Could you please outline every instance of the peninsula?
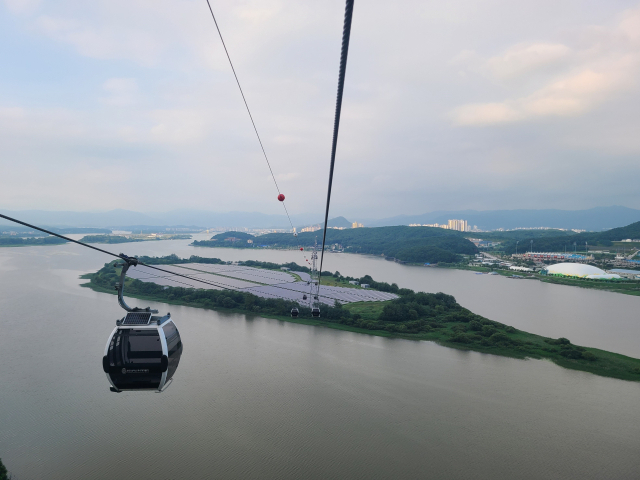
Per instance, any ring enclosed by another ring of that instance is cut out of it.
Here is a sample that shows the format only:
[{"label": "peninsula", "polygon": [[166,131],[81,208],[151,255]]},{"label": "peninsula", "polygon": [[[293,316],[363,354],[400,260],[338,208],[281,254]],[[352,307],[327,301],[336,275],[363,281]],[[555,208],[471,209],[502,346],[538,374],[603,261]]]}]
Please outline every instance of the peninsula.
[{"label": "peninsula", "polygon": [[[338,301],[322,307],[322,318],[313,318],[308,304],[280,298],[268,298],[244,291],[173,286],[135,279],[127,279],[125,291],[129,297],[193,307],[258,315],[287,321],[389,337],[434,341],[444,346],[516,358],[548,359],[563,367],[625,380],[640,381],[640,360],[602,350],[574,345],[566,338],[554,339],[528,333],[478,315],[459,305],[453,296],[442,293],[430,293],[418,292],[375,280],[368,276],[357,279],[343,276],[336,272],[322,277],[321,283],[393,294],[395,299],[383,301],[352,301],[345,303]],[[96,291],[114,294],[119,272],[115,260],[98,271],[82,276],[90,281],[83,285]],[[188,264],[231,265],[215,258],[192,257],[184,260],[172,255],[168,257],[140,257],[144,263],[178,266]],[[281,271],[282,266],[264,262],[244,262],[244,266],[257,270],[251,275],[258,275],[262,269],[264,277],[269,277],[268,271]],[[291,318],[289,314],[292,307],[300,308],[299,318]],[[302,272],[306,269],[295,264],[288,264],[287,268]],[[368,285],[368,289],[363,289],[348,282]]]}]

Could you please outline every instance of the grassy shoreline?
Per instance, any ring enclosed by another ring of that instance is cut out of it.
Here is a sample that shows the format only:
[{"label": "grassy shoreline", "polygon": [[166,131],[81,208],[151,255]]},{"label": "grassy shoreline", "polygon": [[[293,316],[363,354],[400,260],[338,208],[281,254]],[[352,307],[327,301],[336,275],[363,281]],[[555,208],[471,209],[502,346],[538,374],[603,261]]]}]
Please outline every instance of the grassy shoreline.
[{"label": "grassy shoreline", "polygon": [[613,281],[589,280],[574,278],[565,278],[553,276],[519,272],[515,271],[495,270],[487,267],[465,266],[445,266],[440,268],[444,268],[487,273],[493,271],[502,276],[521,275],[527,280],[538,280],[542,282],[553,284],[571,286],[582,288],[593,289],[629,295],[640,296],[640,281]]},{"label": "grassy shoreline", "polygon": [[[459,307],[459,314],[449,314],[441,320],[435,319],[421,331],[408,332],[406,328],[414,323],[407,319],[395,324],[389,323],[383,324],[380,320],[385,315],[385,307],[394,302],[357,302],[341,307],[350,317],[360,319],[354,324],[347,324],[340,320],[325,318],[320,319],[299,317],[295,319],[289,316],[265,311],[247,311],[247,309],[215,305],[205,299],[194,298],[193,289],[178,289],[192,294],[168,299],[163,291],[157,295],[139,292],[128,287],[137,284],[127,281],[126,295],[138,299],[232,313],[239,313],[252,317],[264,317],[294,323],[391,338],[397,338],[418,341],[432,341],[447,347],[520,359],[532,358],[549,360],[562,367],[591,373],[602,376],[631,381],[640,381],[640,360],[623,355],[592,348],[573,345],[566,339],[553,339],[529,333],[485,319]],[[102,293],[115,294],[115,289],[94,282],[98,274],[89,273],[80,277],[90,281],[80,286]],[[392,329],[376,328],[383,325]]]}]

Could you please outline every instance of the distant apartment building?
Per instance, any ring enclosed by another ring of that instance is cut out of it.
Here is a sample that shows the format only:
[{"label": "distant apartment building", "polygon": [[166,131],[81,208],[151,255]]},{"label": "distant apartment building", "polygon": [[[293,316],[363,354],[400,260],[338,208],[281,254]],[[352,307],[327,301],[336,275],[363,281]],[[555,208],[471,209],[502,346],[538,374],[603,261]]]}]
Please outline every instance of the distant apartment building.
[{"label": "distant apartment building", "polygon": [[466,220],[459,220],[456,219],[452,220],[448,220],[448,227],[450,230],[454,230],[464,232],[468,231],[468,225]]},{"label": "distant apartment building", "polygon": [[352,224],[352,228],[362,228],[365,226],[362,224],[357,222],[353,222]]},{"label": "distant apartment building", "polygon": [[313,232],[321,229],[322,227],[319,225],[315,225],[313,226],[305,227],[300,230],[302,232]]},{"label": "distant apartment building", "polygon": [[424,225],[416,224],[411,224],[408,226],[422,226],[454,230],[458,231],[465,232],[471,231],[470,230],[467,220],[462,220],[454,219],[452,220],[448,220],[448,224],[440,224],[436,223],[432,224],[422,224]]}]

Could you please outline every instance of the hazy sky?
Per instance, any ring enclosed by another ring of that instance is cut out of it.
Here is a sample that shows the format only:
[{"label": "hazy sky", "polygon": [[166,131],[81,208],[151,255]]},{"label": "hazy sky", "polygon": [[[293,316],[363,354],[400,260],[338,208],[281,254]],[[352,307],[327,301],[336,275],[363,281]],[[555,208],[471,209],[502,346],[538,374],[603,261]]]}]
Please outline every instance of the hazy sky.
[{"label": "hazy sky", "polygon": [[[640,2],[616,0],[569,0],[405,1],[356,0],[332,203],[332,215],[379,217],[444,209],[562,208],[575,209],[616,204],[640,209]],[[0,5],[0,209],[57,209],[80,210],[123,208],[147,212],[189,208],[282,213],[275,190],[204,0],[4,0]],[[324,210],[344,6],[343,0],[211,1],[291,213],[316,213]]]}]

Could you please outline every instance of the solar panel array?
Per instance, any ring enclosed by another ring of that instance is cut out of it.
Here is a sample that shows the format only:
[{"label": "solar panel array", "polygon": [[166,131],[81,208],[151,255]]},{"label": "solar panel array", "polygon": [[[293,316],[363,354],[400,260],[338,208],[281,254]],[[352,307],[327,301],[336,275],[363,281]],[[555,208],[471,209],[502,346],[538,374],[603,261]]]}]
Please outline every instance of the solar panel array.
[{"label": "solar panel array", "polygon": [[[318,302],[329,305],[333,305],[337,301],[342,304],[365,301],[384,301],[399,298],[394,294],[370,290],[326,286],[320,285]],[[243,290],[265,298],[281,298],[298,302],[302,304],[306,303],[302,296],[310,293],[309,285],[305,282],[297,282],[292,284],[286,284],[254,287]]]},{"label": "solar panel array", "polygon": [[243,279],[252,282],[269,285],[290,282],[295,282],[296,278],[292,275],[284,271],[277,271],[233,265],[223,265],[201,264],[194,263],[188,264],[188,268],[200,271],[208,272]]},{"label": "solar panel array", "polygon": [[[176,276],[169,273],[158,272],[140,265],[128,271],[130,277],[146,282],[150,282],[165,286],[201,289],[229,289],[248,292],[263,298],[279,298],[299,302],[303,305],[309,301],[303,299],[303,295],[310,295],[310,275],[305,272],[293,272],[277,271],[234,265],[223,265],[190,263],[185,265],[162,265],[163,269],[192,278],[187,278]],[[394,294],[365,289],[325,286],[321,284],[319,294],[319,302],[332,306],[337,301],[343,304],[364,301],[383,301],[399,298]],[[303,281],[298,281],[291,273],[299,276]],[[207,283],[200,282],[196,279],[200,279]]]},{"label": "solar panel array", "polygon": [[128,312],[123,322],[123,325],[148,325],[152,314],[148,312]]},{"label": "solar panel array", "polygon": [[[187,276],[193,278],[186,278],[168,273],[160,272],[140,265],[133,269],[129,269],[128,276],[145,282],[150,282],[165,286],[190,288],[199,289],[214,289],[219,290],[224,288],[235,290],[255,286],[256,282],[249,282],[233,278],[193,270],[174,265],[163,265],[162,268],[171,272]],[[200,282],[195,279],[201,279],[205,282]]]}]

